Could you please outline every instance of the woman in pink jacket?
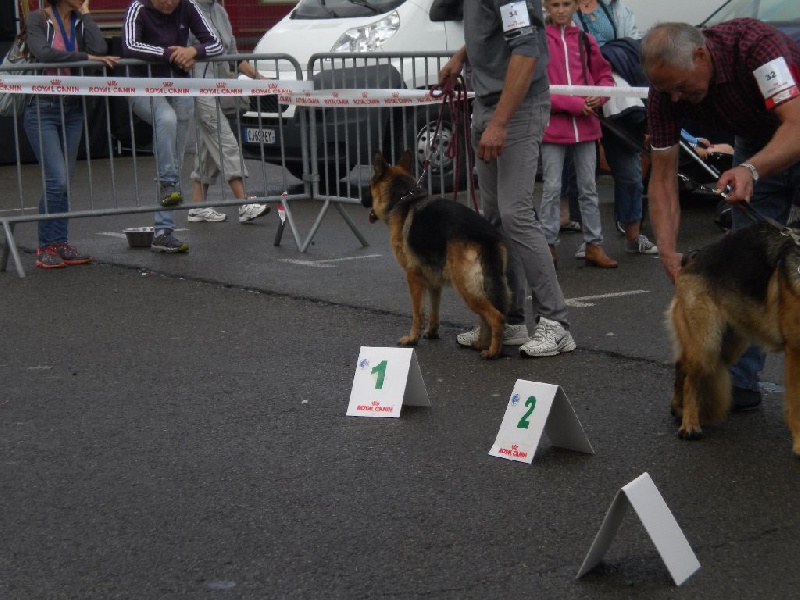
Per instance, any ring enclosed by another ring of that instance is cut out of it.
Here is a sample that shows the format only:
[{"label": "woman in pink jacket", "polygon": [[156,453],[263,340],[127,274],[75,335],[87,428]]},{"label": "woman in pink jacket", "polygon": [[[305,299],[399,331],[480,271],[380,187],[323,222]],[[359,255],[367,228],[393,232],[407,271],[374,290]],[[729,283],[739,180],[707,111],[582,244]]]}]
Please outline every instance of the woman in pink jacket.
[{"label": "woman in pink jacket", "polygon": [[[599,121],[594,111],[607,101],[606,97],[583,97],[552,94],[551,118],[544,135],[541,151],[543,174],[543,194],[540,213],[540,219],[555,263],[557,260],[556,246],[559,241],[561,180],[565,157],[570,151],[576,173],[585,248],[585,260],[587,264],[603,268],[617,268],[617,262],[606,255],[602,245],[603,240],[596,182],[596,142],[602,135]],[[551,85],[588,85],[607,86],[614,85],[610,66],[603,57],[595,40],[573,23],[572,18],[577,8],[577,0],[545,0],[544,6],[548,14],[546,30],[549,45],[550,57],[547,69]]]}]

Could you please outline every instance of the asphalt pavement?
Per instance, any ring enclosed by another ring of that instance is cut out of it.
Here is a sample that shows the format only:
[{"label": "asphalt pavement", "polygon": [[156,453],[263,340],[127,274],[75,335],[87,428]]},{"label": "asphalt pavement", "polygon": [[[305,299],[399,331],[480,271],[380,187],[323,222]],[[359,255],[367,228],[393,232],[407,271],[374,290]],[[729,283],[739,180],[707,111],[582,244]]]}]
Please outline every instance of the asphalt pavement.
[{"label": "asphalt pavement", "polygon": [[[800,582],[798,568],[800,463],[793,458],[782,406],[783,356],[771,356],[764,374],[764,407],[728,418],[695,443],[679,440],[667,406],[672,383],[671,348],[662,319],[672,291],[656,257],[628,256],[612,224],[610,186],[600,185],[607,253],[621,261],[618,270],[591,269],[571,257],[581,236],[563,234],[558,274],[569,305],[576,352],[547,359],[521,359],[514,348],[489,363],[455,344],[455,333],[473,326],[473,317],[451,289],[443,299],[441,340],[421,342],[415,352],[432,407],[405,407],[397,420],[345,417],[360,346],[393,346],[410,325],[409,301],[402,273],[391,256],[385,226],[368,223],[363,207],[344,207],[370,245],[362,246],[335,208],[327,211],[312,245],[301,254],[288,229],[276,247],[277,210],[248,226],[237,223],[235,208],[227,207],[228,223],[186,224],[186,212],[178,213],[178,234],[192,246],[189,254],[169,256],[128,248],[121,229],[151,224],[145,214],[72,220],[71,241],[97,258],[92,265],[45,271],[35,268],[36,225],[20,223],[15,231],[28,277],[18,278],[12,266],[0,278],[0,599],[76,598],[553,598],[795,598]],[[543,437],[530,466],[489,455],[517,378],[561,385],[596,453],[590,456],[554,447]],[[645,472],[651,476],[702,566],[678,588],[635,512],[629,509],[600,567],[578,581],[576,575],[618,490]],[[698,202],[684,208],[682,248],[697,247],[722,235],[712,222],[712,205]],[[293,202],[292,212],[303,235],[315,224],[321,202]]]}]

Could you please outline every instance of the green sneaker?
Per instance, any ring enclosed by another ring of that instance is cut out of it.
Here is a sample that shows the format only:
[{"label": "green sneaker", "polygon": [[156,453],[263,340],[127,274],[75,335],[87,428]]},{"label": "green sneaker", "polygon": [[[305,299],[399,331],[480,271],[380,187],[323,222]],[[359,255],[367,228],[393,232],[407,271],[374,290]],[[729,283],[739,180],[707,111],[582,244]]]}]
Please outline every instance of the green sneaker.
[{"label": "green sneaker", "polygon": [[172,235],[172,230],[166,229],[168,230],[163,230],[155,236],[151,244],[151,250],[154,252],[179,253],[187,252],[189,249],[188,244],[179,240]]},{"label": "green sneaker", "polygon": [[160,182],[160,202],[163,207],[172,207],[181,204],[183,200],[180,189],[176,183],[170,182]]}]

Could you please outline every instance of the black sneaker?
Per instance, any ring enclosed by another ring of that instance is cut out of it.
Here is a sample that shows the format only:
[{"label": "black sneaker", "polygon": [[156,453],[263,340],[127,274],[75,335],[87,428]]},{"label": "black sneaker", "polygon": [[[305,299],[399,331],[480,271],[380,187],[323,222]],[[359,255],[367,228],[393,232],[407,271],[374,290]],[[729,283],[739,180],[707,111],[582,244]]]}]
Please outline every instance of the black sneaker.
[{"label": "black sneaker", "polygon": [[181,204],[183,200],[179,187],[175,183],[169,182],[160,182],[160,202],[162,206],[167,207],[175,206]]},{"label": "black sneaker", "polygon": [[37,249],[37,255],[36,266],[42,268],[61,268],[66,266],[64,261],[59,254],[57,244],[53,244]]},{"label": "black sneaker", "polygon": [[92,257],[80,251],[76,248],[65,242],[56,244],[57,251],[65,265],[75,265],[86,264],[92,262]]},{"label": "black sneaker", "polygon": [[151,244],[151,250],[154,252],[178,253],[187,252],[189,249],[188,244],[179,240],[172,235],[172,230],[167,229],[162,231],[156,236],[154,238]]},{"label": "black sneaker", "polygon": [[762,397],[760,391],[758,391],[732,386],[732,396],[731,411],[736,412],[752,410],[757,408],[761,405]]}]

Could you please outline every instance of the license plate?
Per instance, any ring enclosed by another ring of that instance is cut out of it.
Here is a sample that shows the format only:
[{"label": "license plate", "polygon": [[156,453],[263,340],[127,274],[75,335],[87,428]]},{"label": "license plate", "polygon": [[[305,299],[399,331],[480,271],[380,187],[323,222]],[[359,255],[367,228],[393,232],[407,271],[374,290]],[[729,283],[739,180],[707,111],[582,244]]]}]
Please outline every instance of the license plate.
[{"label": "license plate", "polygon": [[244,128],[244,138],[247,143],[252,143],[275,144],[276,142],[275,129]]}]

